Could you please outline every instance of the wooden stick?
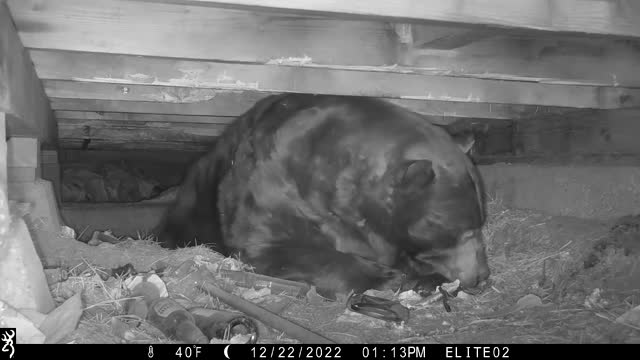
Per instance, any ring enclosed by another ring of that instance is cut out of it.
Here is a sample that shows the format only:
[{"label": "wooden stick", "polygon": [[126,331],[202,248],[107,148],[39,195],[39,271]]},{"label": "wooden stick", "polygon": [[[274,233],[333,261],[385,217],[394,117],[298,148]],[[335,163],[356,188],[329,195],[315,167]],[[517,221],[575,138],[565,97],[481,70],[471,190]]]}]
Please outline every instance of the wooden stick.
[{"label": "wooden stick", "polygon": [[267,325],[283,332],[305,343],[316,344],[334,344],[334,341],[324,337],[277,315],[253,303],[242,298],[229,293],[223,290],[206,279],[207,277],[206,273],[202,272],[198,284],[201,289],[209,294],[218,298],[225,303],[244,313],[249,316],[253,317]]}]

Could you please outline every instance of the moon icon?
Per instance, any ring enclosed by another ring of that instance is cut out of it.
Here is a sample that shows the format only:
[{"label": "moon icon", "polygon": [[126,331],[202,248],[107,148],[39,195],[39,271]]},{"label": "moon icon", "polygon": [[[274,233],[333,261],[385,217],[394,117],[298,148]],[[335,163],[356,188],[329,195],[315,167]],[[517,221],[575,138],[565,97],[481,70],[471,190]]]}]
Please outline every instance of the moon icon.
[{"label": "moon icon", "polygon": [[231,359],[230,358],[228,354],[228,350],[230,345],[227,345],[224,349],[224,355],[227,359]]}]

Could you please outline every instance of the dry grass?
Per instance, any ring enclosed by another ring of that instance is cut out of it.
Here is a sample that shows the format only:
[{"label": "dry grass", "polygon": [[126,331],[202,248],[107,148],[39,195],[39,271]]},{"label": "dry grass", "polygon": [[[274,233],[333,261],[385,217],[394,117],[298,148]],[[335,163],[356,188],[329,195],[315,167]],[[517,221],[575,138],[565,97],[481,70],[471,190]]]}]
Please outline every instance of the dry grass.
[{"label": "dry grass", "polygon": [[[616,318],[640,302],[639,277],[634,285],[611,269],[626,273],[640,262],[637,257],[624,257],[615,251],[602,257],[602,266],[586,271],[582,263],[595,243],[609,236],[609,226],[577,219],[553,217],[530,211],[507,209],[502,206],[500,199],[489,199],[488,206],[489,219],[483,230],[492,272],[491,285],[483,294],[452,300],[454,311],[448,314],[438,303],[413,310],[410,322],[398,326],[377,321],[336,321],[345,318],[344,303],[330,302],[312,305],[303,300],[277,295],[260,299],[264,304],[279,299],[287,303],[281,315],[342,342],[390,342],[409,343],[460,342],[493,343],[639,342],[640,334],[636,327],[615,323]],[[121,279],[107,278],[103,269],[92,264],[90,259],[84,259],[83,263],[71,270],[69,280],[52,287],[52,292],[60,302],[80,290],[86,305],[83,319],[72,341],[81,342],[121,342],[123,336],[129,342],[172,342],[144,321],[137,327],[125,324],[140,323],[139,319],[132,319],[124,315],[124,304],[130,298]],[[147,265],[178,266],[189,259],[214,271],[220,268],[251,270],[237,259],[225,258],[204,245],[169,251],[159,248],[158,244],[142,234],[136,239],[126,239],[116,246],[134,249],[138,261]],[[193,290],[187,277],[165,279],[170,296],[185,303],[217,308],[227,308],[215,299]],[[513,305],[526,294],[536,294],[545,305],[517,310]],[[289,343],[295,341],[281,333],[263,330],[261,341]],[[584,300],[597,287],[603,287],[603,300],[591,308],[586,308]],[[123,322],[129,332],[112,334]],[[625,279],[622,287],[610,288],[616,279]],[[100,257],[100,249],[96,247],[96,254]]]}]

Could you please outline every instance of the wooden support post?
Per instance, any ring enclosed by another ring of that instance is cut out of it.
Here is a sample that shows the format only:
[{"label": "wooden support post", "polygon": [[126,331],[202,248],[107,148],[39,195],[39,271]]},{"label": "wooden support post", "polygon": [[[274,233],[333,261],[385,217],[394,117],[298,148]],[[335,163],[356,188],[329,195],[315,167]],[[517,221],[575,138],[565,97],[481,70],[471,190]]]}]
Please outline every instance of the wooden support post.
[{"label": "wooden support post", "polygon": [[[6,132],[5,113],[0,111],[0,239],[7,234],[10,224],[10,217],[8,200],[7,189],[7,153]],[[0,240],[1,245],[4,240]]]},{"label": "wooden support post", "polygon": [[24,48],[19,37],[7,4],[0,2],[0,110],[6,113],[5,120],[9,136],[25,136],[38,138],[43,144],[48,143],[55,144],[57,132],[48,100],[44,92],[41,82],[36,73],[28,53]]},{"label": "wooden support post", "polygon": [[[41,261],[35,248],[29,231],[23,219],[17,214],[11,214],[8,199],[9,193],[7,151],[5,113],[0,111],[0,285],[0,300],[17,309],[26,309],[35,310],[42,313],[47,313],[54,308],[54,303],[48,288]],[[19,327],[16,332],[20,333],[21,329]]]}]

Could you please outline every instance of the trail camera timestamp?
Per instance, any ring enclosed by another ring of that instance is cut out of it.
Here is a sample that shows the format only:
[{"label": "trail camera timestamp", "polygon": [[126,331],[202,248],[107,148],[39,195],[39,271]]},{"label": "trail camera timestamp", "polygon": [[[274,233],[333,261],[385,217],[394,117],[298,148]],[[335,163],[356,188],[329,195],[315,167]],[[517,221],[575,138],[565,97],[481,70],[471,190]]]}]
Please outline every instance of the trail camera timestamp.
[{"label": "trail camera timestamp", "polygon": [[423,359],[427,358],[427,346],[386,346],[382,347],[374,346],[362,346],[362,359]]}]

